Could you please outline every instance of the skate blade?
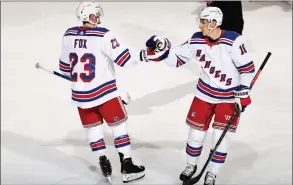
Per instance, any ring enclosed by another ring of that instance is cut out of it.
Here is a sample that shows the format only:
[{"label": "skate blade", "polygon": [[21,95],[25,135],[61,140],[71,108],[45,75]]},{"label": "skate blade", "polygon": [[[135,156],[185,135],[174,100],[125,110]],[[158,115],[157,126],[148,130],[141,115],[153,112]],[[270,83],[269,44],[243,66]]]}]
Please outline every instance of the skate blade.
[{"label": "skate blade", "polygon": [[140,172],[140,173],[127,174],[123,174],[122,179],[123,179],[123,183],[127,183],[133,181],[143,178],[145,175],[145,173],[144,172]]},{"label": "skate blade", "polygon": [[111,176],[107,176],[106,178],[107,178],[110,184],[112,184]]}]

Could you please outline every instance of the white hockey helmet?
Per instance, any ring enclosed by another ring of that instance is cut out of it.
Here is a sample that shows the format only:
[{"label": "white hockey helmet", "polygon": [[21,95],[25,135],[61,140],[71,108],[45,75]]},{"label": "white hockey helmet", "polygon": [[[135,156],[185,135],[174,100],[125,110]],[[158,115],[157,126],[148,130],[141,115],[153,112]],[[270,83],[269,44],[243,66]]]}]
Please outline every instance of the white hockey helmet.
[{"label": "white hockey helmet", "polygon": [[103,12],[103,10],[98,2],[91,1],[89,2],[83,2],[79,3],[76,9],[76,15],[78,19],[82,22],[90,22],[91,24],[95,24],[91,22],[89,18],[91,14],[93,14],[97,17],[99,18],[104,15]]},{"label": "white hockey helmet", "polygon": [[222,23],[223,18],[223,14],[220,8],[216,7],[207,7],[203,8],[200,12],[198,16],[199,19],[203,19],[208,21],[209,25],[209,28],[213,20],[214,20],[218,23],[216,23],[216,27],[220,26]]}]

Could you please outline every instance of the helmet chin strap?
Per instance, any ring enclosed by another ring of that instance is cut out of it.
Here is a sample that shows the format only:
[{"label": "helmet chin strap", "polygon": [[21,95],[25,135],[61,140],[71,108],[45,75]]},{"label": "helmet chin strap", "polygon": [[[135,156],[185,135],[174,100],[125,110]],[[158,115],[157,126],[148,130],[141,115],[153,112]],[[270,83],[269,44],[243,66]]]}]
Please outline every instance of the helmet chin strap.
[{"label": "helmet chin strap", "polygon": [[208,26],[209,32],[208,36],[209,38],[212,32],[217,26],[216,26],[213,28],[210,27],[211,23],[210,22]]}]

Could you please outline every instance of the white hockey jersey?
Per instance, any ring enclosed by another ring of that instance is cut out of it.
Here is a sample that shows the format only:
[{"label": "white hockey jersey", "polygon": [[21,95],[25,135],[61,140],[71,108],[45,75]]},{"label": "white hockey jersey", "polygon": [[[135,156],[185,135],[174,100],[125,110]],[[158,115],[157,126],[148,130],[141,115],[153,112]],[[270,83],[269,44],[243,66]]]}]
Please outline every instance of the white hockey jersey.
[{"label": "white hockey jersey", "polygon": [[222,30],[222,34],[218,40],[212,43],[208,38],[203,36],[201,32],[196,32],[187,42],[180,46],[171,49],[168,58],[164,61],[169,65],[175,67],[180,67],[192,59],[195,59],[201,67],[202,71],[200,75],[196,89],[195,96],[209,103],[234,102],[234,96],[233,91],[239,88],[249,88],[255,74],[254,64],[246,49],[244,40],[242,36],[235,32]]},{"label": "white hockey jersey", "polygon": [[114,67],[114,63],[122,67],[136,64],[138,60],[139,54],[133,56],[127,47],[126,47],[121,43],[116,38],[108,29],[100,27],[93,28],[79,27],[74,27],[67,30],[64,35],[62,45],[62,49],[59,66],[60,71],[64,74],[71,77],[72,85],[71,84],[72,92],[72,100],[78,107],[85,108],[93,107],[101,104],[113,98],[120,96],[116,84],[116,79]]}]

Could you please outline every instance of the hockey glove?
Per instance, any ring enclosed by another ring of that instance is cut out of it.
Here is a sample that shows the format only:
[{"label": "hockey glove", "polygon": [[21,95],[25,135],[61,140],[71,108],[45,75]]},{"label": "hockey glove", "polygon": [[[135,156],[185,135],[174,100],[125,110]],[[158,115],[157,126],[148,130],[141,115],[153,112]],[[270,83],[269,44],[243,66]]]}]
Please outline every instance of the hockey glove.
[{"label": "hockey glove", "polygon": [[165,57],[166,59],[169,53],[169,50],[164,51],[156,52],[150,48],[146,48],[148,49],[144,49],[140,51],[140,61],[146,62],[155,61],[153,62],[158,62],[165,59]]},{"label": "hockey glove", "polygon": [[250,104],[251,104],[251,100],[249,95],[249,91],[250,91],[248,87],[244,86],[239,86],[235,92],[234,90],[234,95],[236,103],[237,103],[239,111],[240,111],[239,114],[242,112],[244,112],[245,108]]},{"label": "hockey glove", "polygon": [[153,36],[147,40],[146,45],[146,47],[150,48],[156,52],[165,51],[170,49],[171,48],[171,44],[169,40],[166,38],[164,38],[160,36],[155,35]]},{"label": "hockey glove", "polygon": [[147,49],[141,51],[140,56],[140,60],[143,61],[147,62],[151,61],[158,62],[163,60],[168,57],[169,51],[171,47],[171,44],[168,39],[157,36],[155,35],[153,36],[147,40],[146,45]]}]

